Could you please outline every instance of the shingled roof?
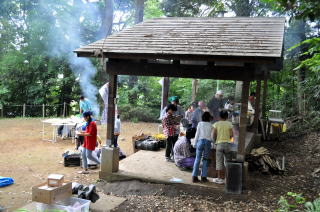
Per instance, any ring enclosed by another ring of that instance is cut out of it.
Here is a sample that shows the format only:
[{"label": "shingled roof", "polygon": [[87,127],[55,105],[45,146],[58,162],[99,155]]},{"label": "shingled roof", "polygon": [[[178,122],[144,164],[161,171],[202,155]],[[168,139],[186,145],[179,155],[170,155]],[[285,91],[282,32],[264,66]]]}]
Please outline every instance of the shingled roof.
[{"label": "shingled roof", "polygon": [[147,20],[141,23],[88,45],[75,50],[78,56],[92,57],[100,54],[102,49],[105,57],[119,57],[124,58],[124,55],[138,58],[166,58],[192,55],[195,59],[203,57],[219,56],[236,57],[271,58],[280,58],[282,54],[283,39],[285,18],[241,17],[223,18],[162,18]]}]

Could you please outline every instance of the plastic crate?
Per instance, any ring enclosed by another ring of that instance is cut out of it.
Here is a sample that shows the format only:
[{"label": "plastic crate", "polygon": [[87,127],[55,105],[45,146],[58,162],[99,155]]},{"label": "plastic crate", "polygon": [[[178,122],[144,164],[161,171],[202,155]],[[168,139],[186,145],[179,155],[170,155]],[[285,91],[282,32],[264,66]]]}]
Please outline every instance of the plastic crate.
[{"label": "plastic crate", "polygon": [[37,203],[37,212],[89,212],[90,203],[91,201],[78,198],[71,197],[61,201],[59,201],[54,204],[49,205],[47,204],[41,203]]}]

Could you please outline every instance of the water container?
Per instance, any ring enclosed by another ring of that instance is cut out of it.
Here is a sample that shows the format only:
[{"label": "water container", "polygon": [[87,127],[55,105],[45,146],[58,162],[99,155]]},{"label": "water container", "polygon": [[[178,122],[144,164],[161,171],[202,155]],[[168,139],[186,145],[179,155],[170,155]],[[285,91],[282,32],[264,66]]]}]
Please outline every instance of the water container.
[{"label": "water container", "polygon": [[59,201],[54,204],[48,205],[49,204],[39,203],[36,204],[37,210],[37,212],[82,212],[89,212],[90,203],[91,201],[78,198],[71,197],[61,201]]}]

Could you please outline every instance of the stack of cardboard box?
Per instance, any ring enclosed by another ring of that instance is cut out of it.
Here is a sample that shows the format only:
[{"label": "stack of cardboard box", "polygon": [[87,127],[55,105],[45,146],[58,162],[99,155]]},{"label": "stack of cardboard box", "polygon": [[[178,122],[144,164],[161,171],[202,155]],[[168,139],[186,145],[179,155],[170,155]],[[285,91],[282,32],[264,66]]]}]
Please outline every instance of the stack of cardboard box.
[{"label": "stack of cardboard box", "polygon": [[64,176],[59,174],[52,174],[47,177],[47,182],[42,183],[33,187],[32,190],[32,201],[48,204],[52,204],[57,201],[66,199],[67,198],[72,196],[72,182],[65,182],[64,180]]}]

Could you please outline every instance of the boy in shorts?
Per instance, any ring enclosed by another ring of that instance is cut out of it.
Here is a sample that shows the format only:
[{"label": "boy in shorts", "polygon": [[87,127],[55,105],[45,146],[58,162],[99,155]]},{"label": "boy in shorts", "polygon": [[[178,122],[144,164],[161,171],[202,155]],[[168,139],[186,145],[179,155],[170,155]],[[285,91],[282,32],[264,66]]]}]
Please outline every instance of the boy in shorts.
[{"label": "boy in shorts", "polygon": [[213,137],[216,142],[216,169],[218,173],[218,178],[214,178],[212,182],[219,184],[223,184],[225,180],[221,178],[222,174],[223,166],[224,162],[223,161],[225,156],[231,152],[231,139],[233,136],[233,131],[232,129],[233,127],[231,122],[227,121],[228,117],[228,112],[225,110],[221,110],[219,116],[220,114],[220,121],[216,122],[213,126]]}]

